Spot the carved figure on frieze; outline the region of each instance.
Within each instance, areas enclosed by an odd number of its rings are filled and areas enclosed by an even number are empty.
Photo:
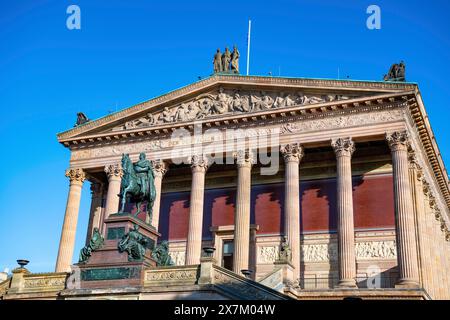
[[[222,62],[222,55],[219,48],[218,48],[214,56],[213,63],[214,69],[214,73],[218,73],[223,71]]]
[[[166,106],[160,114],[159,118],[159,122],[165,123],[169,123],[173,121],[173,118],[172,111],[167,107]]]
[[[174,121],[187,121],[187,116],[188,108],[187,104],[182,103],[181,106],[178,107],[175,113],[174,119],[176,120]]]
[[[79,263],[86,263],[89,259],[92,254],[92,252],[97,250],[101,248],[104,243],[104,239],[102,235],[100,234],[99,229],[95,227],[91,238],[89,242],[86,246],[81,249],[79,257]]]
[[[154,175],[150,161],[146,159],[145,153],[140,153],[138,162],[134,166],[128,154],[123,154],[122,159],[122,165],[123,175],[121,183],[121,189],[120,193],[121,203],[121,207],[120,212],[123,214],[127,200],[136,203],[137,209],[136,216],[140,213],[142,201],[148,201],[148,206],[147,206],[149,217],[148,221],[152,221],[152,216],[153,204],[156,197],[156,190],[154,184]]]
[[[118,248],[119,252],[127,252],[128,256],[128,261],[142,261],[144,257],[147,245],[148,239],[138,232],[140,226],[134,224],[132,229],[126,234],[122,237],[118,244]]]
[[[271,96],[267,95],[263,90],[260,97],[253,95],[251,97],[251,107],[252,105],[251,111],[261,111],[269,109],[273,106],[274,100]]]
[[[296,104],[296,100],[295,96],[294,98],[289,94],[285,96],[284,97],[284,93],[280,93],[280,95],[276,97],[275,102],[274,100],[273,107],[275,108],[279,108],[290,107]]]
[[[167,241],[163,241],[155,247],[152,252],[151,257],[156,260],[157,266],[169,266],[174,265],[174,263],[171,258],[169,254],[169,250],[168,243]]]
[[[250,111],[250,107],[249,100],[248,96],[244,95],[240,95],[239,92],[236,92],[233,99],[232,106],[232,110],[235,112],[248,112]]]
[[[217,114],[223,114],[229,111],[229,107],[231,100],[229,96],[225,93],[224,94],[223,88],[219,88],[219,95],[218,93],[217,99],[214,103],[212,107],[213,112]]]

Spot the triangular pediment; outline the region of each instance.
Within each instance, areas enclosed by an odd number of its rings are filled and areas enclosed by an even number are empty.
[[[188,124],[197,121],[212,120],[246,114],[255,114],[284,109],[312,106],[367,98],[410,91],[414,89],[414,84],[402,83],[370,82],[284,78],[233,76],[227,76],[217,75],[169,93],[96,120],[89,122],[58,135],[60,141],[99,134],[119,132],[167,125],[184,123]]]

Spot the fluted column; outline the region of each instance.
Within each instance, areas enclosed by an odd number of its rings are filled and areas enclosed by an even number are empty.
[[[255,160],[255,156],[252,151],[244,150],[239,150],[235,155],[238,171],[237,190],[235,216],[234,241],[234,250],[233,271],[240,275],[242,269],[249,269],[249,256],[250,234],[250,206],[251,184],[251,173],[252,165]]]
[[[204,193],[205,175],[208,167],[207,158],[201,155],[195,155],[190,158],[192,177],[192,181],[190,203],[190,208],[188,234],[185,264],[188,265],[199,264],[201,255],[202,234],[203,212]]]
[[[351,158],[355,149],[353,141],[349,138],[340,138],[332,141],[332,146],[335,152],[337,161],[337,195],[336,200],[337,216],[338,246],[339,278],[338,287],[356,287],[356,269],[355,244],[353,206],[352,187],[352,179]]]
[[[70,185],[65,214],[61,236],[55,271],[58,272],[70,272],[70,267],[74,250],[76,230],[81,196],[82,185],[86,177],[84,171],[81,169],[68,169],[65,174],[70,180]]]
[[[153,214],[151,224],[153,226],[158,230],[159,222],[160,211],[161,195],[162,179],[166,172],[167,172],[168,168],[167,164],[162,160],[151,160],[152,167],[154,174],[154,184],[156,192],[156,197],[154,201],[153,208]],[[151,221],[147,221],[148,224]],[[147,214],[147,219],[149,218]]]
[[[88,231],[86,237],[86,244],[90,243],[89,242],[94,228],[99,228],[100,229],[102,206],[103,195],[103,191],[104,187],[102,183],[95,182],[91,182],[90,188],[92,197],[91,204],[89,222],[88,227]]]
[[[282,146],[280,150],[284,158],[285,164],[285,179],[284,224],[284,231],[287,238],[287,242],[291,250],[292,264],[294,267],[294,279],[300,279],[300,191],[299,168],[299,164],[303,156],[303,149],[299,143],[293,143]]]
[[[415,287],[419,286],[419,277],[414,225],[413,206],[409,176],[408,171],[408,150],[409,143],[407,134],[404,130],[403,132],[395,132],[385,136],[391,150],[392,157],[394,188],[395,215],[396,217],[396,232],[398,255],[398,262],[400,279],[397,286],[402,287]]]
[[[425,225],[425,215],[424,198],[422,181],[424,178],[422,169],[418,162],[415,151],[411,149],[408,152],[408,156],[410,187],[412,200],[414,231],[417,254],[417,259],[419,275],[419,280],[422,287],[426,288],[428,283],[427,281],[426,272],[428,268],[426,268],[427,262],[426,254],[425,243],[426,232]]]
[[[104,172],[106,172],[108,179],[108,187],[106,203],[105,208],[105,218],[108,218],[112,214],[119,212],[119,205],[120,199],[119,197],[121,184],[121,180],[123,175],[123,171],[120,163],[116,164],[105,166]]]

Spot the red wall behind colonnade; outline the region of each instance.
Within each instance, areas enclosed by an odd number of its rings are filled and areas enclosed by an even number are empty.
[[[394,211],[392,174],[372,176],[353,176],[353,196],[355,229],[365,229],[394,228],[395,224]],[[336,179],[321,179],[319,180],[301,181],[300,187],[301,193],[300,201],[301,205],[301,233],[318,232],[332,232],[336,230],[336,210],[335,206],[336,192]],[[258,234],[283,234],[283,228],[284,183],[252,186],[251,205],[251,222],[259,225]],[[162,193],[159,228],[163,239],[176,240],[186,240],[188,231],[189,207],[190,192],[186,192]],[[210,226],[229,225],[234,224],[235,188],[225,188],[223,189],[210,189],[205,191],[203,230],[203,239],[211,239]]]

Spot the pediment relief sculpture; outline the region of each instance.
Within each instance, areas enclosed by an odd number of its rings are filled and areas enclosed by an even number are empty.
[[[190,101],[184,102],[170,108],[166,107],[159,111],[154,113],[150,113],[137,119],[134,119],[114,128],[113,131],[129,130],[146,127],[178,122],[187,122],[205,119],[205,118],[221,116],[227,114],[233,114],[250,113],[297,106],[351,99],[352,97],[339,94],[314,95],[301,92],[290,93],[278,92],[226,90],[220,87],[218,93],[214,94],[209,93],[200,95]]]

